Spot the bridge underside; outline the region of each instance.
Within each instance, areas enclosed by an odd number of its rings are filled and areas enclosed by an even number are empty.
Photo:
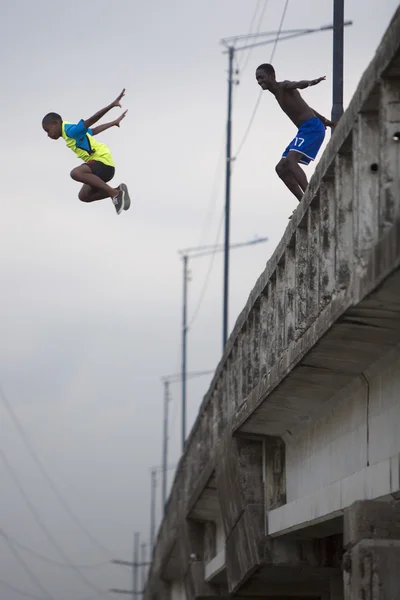
[[[324,414],[329,407],[333,396],[353,382],[355,378],[365,374],[373,364],[375,369],[379,369],[378,357],[383,357],[382,361],[387,361],[387,354],[400,344],[400,271],[396,270],[379,287],[356,306],[350,306],[280,384],[278,388],[263,399],[255,393],[247,399],[238,416],[236,431],[240,433],[277,436],[283,436],[300,423],[309,423]],[[400,227],[396,238],[400,246]],[[398,260],[400,253],[396,252],[394,259]]]

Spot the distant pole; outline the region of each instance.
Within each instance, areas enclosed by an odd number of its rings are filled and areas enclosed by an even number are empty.
[[[164,413],[163,436],[163,444],[162,467],[162,502],[163,510],[165,513],[167,490],[167,478],[168,444],[168,422],[169,418],[168,414],[169,410],[169,380],[165,378],[164,383]]]
[[[235,48],[229,45],[228,50],[229,63],[228,72],[228,113],[227,122],[226,145],[226,174],[225,197],[225,229],[224,252],[224,275],[223,298],[223,343],[222,350],[224,350],[228,337],[228,315],[229,283],[229,256],[230,234],[230,214],[231,192],[231,163],[232,157],[231,153],[232,139],[232,102],[233,80],[233,64]]]
[[[109,591],[111,593],[129,595],[134,599],[138,596],[142,596],[145,585],[146,569],[152,563],[146,562],[146,544],[141,544],[142,552],[142,559],[139,563],[139,552],[140,536],[139,532],[134,534],[133,549],[133,562],[118,559],[114,559],[110,562],[113,564],[120,565],[132,568],[132,590],[111,588]],[[142,570],[142,582],[141,589],[138,589],[139,583],[139,573],[140,567]]]
[[[333,0],[334,4],[333,21],[333,83],[331,120],[336,123],[339,120],[343,113],[343,83],[344,29],[344,0]]]
[[[134,541],[133,564],[133,599],[135,600],[138,592],[138,573],[139,553],[140,533],[134,533]]]
[[[209,374],[208,372],[192,373],[188,373],[187,368],[187,335],[189,327],[187,323],[188,295],[189,269],[189,259],[201,258],[209,255],[213,255],[218,252],[226,252],[226,248],[224,244],[214,244],[212,245],[200,246],[188,248],[179,251],[183,261],[183,302],[182,335],[182,353],[181,370],[179,380],[181,382],[182,398],[181,416],[182,422],[182,452],[183,454],[186,439],[187,389],[187,381],[190,375],[205,375]],[[243,243],[229,244],[228,251],[235,248],[243,247],[258,244],[269,240],[267,237],[259,238]],[[176,375],[169,377],[170,382],[176,379]],[[227,289],[226,300],[226,304],[228,304],[228,291]],[[227,334],[227,326],[226,328],[226,336]]]
[[[146,553],[147,547],[146,543],[142,543],[141,548],[141,564],[142,568],[141,573],[141,588],[142,594],[144,597],[144,592],[146,580]]]
[[[186,395],[187,371],[187,299],[188,277],[188,255],[184,253],[183,257],[183,304],[182,327],[182,360],[181,371],[182,379],[181,383],[182,387],[182,396],[181,401],[182,405],[181,410],[181,442],[182,452],[183,454],[186,438],[186,402],[187,404]]]
[[[155,527],[156,513],[155,515],[156,507],[156,500],[157,470],[152,468],[151,473],[151,504],[150,527],[150,542],[151,556],[153,551],[155,538]]]

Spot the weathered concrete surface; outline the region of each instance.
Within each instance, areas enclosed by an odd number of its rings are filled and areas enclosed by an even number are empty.
[[[238,319],[187,443],[176,476],[156,545],[145,600],[165,599],[172,593],[174,598],[314,598],[342,600],[343,592],[339,584],[343,546],[343,514],[355,501],[382,498],[391,503],[400,493],[399,477],[400,467],[400,404],[395,391],[400,385],[400,145],[394,138],[400,127],[400,12],[399,8],[324,153],[304,197]],[[398,563],[396,544],[386,544],[369,554],[378,571],[384,559],[394,568]],[[212,561],[221,550],[216,533],[221,522],[225,538],[225,569],[206,579]]]
[[[346,546],[346,552],[344,559],[345,600],[352,600],[356,598],[362,598],[366,600],[395,600],[399,597],[400,585],[400,506],[392,506],[382,502],[370,502],[357,502],[345,511],[345,519],[344,538]]]

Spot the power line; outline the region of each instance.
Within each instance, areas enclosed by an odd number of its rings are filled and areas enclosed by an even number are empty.
[[[27,592],[22,590],[6,581],[0,578],[0,586],[7,588],[23,597],[30,598],[33,600],[49,600],[49,597],[38,596]],[[94,596],[86,597],[76,600],[95,600],[101,597],[101,595]]]
[[[206,291],[208,286],[209,280],[213,266],[217,249],[215,248],[211,255],[208,270],[204,281],[194,313],[188,325],[188,330],[192,326],[198,314],[204,299]],[[221,234],[222,226],[224,221],[224,217],[225,211],[223,211],[221,217],[214,246],[217,246]]]
[[[64,509],[69,515],[72,520],[77,526],[98,549],[110,559],[112,555],[112,553],[96,539],[84,525],[81,520],[77,517],[57,487],[45,468],[40,458],[28,438],[18,418],[12,408],[10,403],[7,398],[4,391],[0,385],[0,398],[16,428],[17,429],[28,452],[45,480]]]
[[[260,92],[254,108],[248,125],[236,152],[234,159],[236,159],[240,153],[246,141],[251,129],[261,101],[262,93],[262,89]],[[269,62],[271,63],[274,57],[277,46],[283,26],[289,2],[289,0],[286,0],[281,19],[277,34],[275,38],[274,45],[271,54]]]
[[[270,61],[271,62],[273,60],[280,35],[282,31],[283,25],[285,18],[289,2],[289,0],[286,0],[281,20],[278,30],[277,37],[276,35],[274,46],[271,54]]]
[[[20,555],[17,550],[13,546],[10,540],[6,540],[10,551],[18,563],[23,569],[28,576],[36,585],[40,590],[46,596],[48,600],[55,600],[54,596],[42,585],[40,581],[28,566],[24,559]]]
[[[261,28],[269,0],[264,0],[264,5],[262,10],[260,14],[260,16],[257,27],[255,33],[256,37],[260,32]],[[253,48],[250,48],[241,68],[242,73],[246,68],[252,54]],[[254,35],[254,32],[249,32],[249,34],[245,40],[244,45],[246,44],[250,37],[250,34]]]
[[[34,550],[23,544],[13,537],[7,534],[4,530],[0,529],[0,536],[22,550],[31,555],[46,563],[51,564],[57,567],[64,568],[71,568],[71,565],[64,563],[48,557],[35,550]],[[99,568],[110,564],[109,561],[104,561],[104,562],[92,564],[84,564],[74,565],[74,567],[82,570]]]
[[[259,95],[254,108],[249,122],[245,132],[240,143],[236,152],[234,160],[236,160],[240,153],[246,141],[251,129],[261,101],[262,95],[262,91],[260,91]]]
[[[0,579],[0,585],[7,588],[20,595],[27,598],[30,598],[34,600],[48,600],[48,597],[46,598],[42,597],[44,596],[39,596],[23,591],[2,579]]]
[[[250,38],[253,32],[252,30],[259,8],[261,5],[262,0],[257,0],[256,6],[251,19],[248,32],[244,37],[245,40],[247,44],[247,42]],[[240,62],[236,59],[238,69],[240,69]],[[243,55],[243,61],[245,57]]]
[[[201,245],[203,238],[207,239],[206,235],[206,230],[210,229],[212,220],[214,216],[217,203],[218,195],[220,191],[220,186],[222,181],[221,174],[221,164],[223,160],[224,156],[225,140],[225,131],[222,138],[222,139],[220,152],[216,169],[214,175],[211,190],[210,198],[204,223],[199,240],[199,243],[196,245]]]
[[[93,591],[97,594],[103,595],[104,591],[96,587],[70,560],[68,556],[51,533],[32,502],[18,478],[5,453],[1,447],[0,449],[0,457],[4,465],[15,485],[19,491],[29,509],[42,532],[47,538],[51,544],[56,550],[61,557],[70,567],[75,573],[78,578]]]
[[[225,140],[225,131],[223,137],[221,150],[216,171],[213,180],[211,198],[205,221],[198,246],[200,246],[206,229],[208,229],[215,212],[217,198],[221,182],[220,173],[220,165],[224,156]],[[208,280],[211,273],[214,260],[214,253],[210,260],[210,266],[205,280],[204,289],[200,295],[199,305],[195,311],[195,315],[188,327],[192,324],[202,303],[203,297],[208,284]],[[253,26],[260,7],[262,0],[258,0],[250,22],[248,34],[245,39],[248,40],[253,33]],[[264,5],[260,14],[259,20],[257,25],[256,34],[258,34],[261,28],[262,23],[269,0],[264,0]],[[251,55],[252,49],[250,49],[248,55],[245,59],[243,69],[237,60],[237,69],[243,71],[246,67]],[[218,231],[217,240],[217,244],[220,234],[220,230],[222,227],[222,220]],[[212,207],[212,211],[210,216],[210,204]]]

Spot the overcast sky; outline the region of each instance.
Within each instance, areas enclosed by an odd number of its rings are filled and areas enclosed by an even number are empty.
[[[144,542],[149,538],[150,468],[161,464],[162,376],[179,372],[182,275],[178,249],[216,242],[223,205],[224,168],[222,160],[226,113],[226,58],[218,41],[223,37],[247,33],[256,6],[262,9],[266,0],[85,0],[3,0],[0,7],[2,216],[0,226],[1,317],[0,322],[0,382],[30,442],[74,514],[109,552],[102,552],[72,520],[32,460],[4,405],[0,403],[1,530],[22,544],[55,560],[83,565],[102,563],[112,557],[130,559],[133,530],[140,531]],[[250,241],[256,236],[268,236],[269,243],[233,251],[231,257],[230,329],[283,232],[296,201],[276,176],[273,168],[296,131],[270,94],[265,93],[249,136],[234,166],[232,185],[232,242]],[[126,87],[124,107],[130,110],[120,129],[109,130],[100,138],[110,146],[117,164],[116,181],[129,184],[132,210],[117,217],[110,200],[84,206],[76,197],[80,186],[68,177],[77,160],[61,140],[49,140],[41,129],[41,118],[51,110],[74,122],[90,115],[113,100]],[[80,600],[110,587],[131,587],[130,570],[106,564],[82,572],[46,563],[0,536],[0,597],[5,600],[20,600],[23,596],[3,586],[5,582],[37,597]],[[278,44],[274,60],[278,79],[302,79],[327,75],[327,81],[303,93],[312,106],[329,118],[331,108],[332,34],[325,32]],[[345,71],[345,104],[349,101],[398,4],[397,0],[368,3],[363,0],[346,0],[346,17],[355,23],[346,30]],[[189,332],[189,371],[214,369],[221,355],[222,255],[216,256],[203,304]],[[258,63],[270,60],[271,45],[237,57],[242,68],[234,99],[233,146],[238,147],[260,92],[253,76]],[[332,0],[290,0],[283,29],[318,27],[332,22]],[[209,266],[209,257],[192,261],[188,319],[193,315]],[[177,464],[180,445],[179,386],[172,386],[170,464]],[[189,383],[188,425],[193,422],[210,377]],[[268,1],[260,30],[277,30],[281,18],[284,0]],[[43,587],[38,587],[15,559],[16,549]]]

